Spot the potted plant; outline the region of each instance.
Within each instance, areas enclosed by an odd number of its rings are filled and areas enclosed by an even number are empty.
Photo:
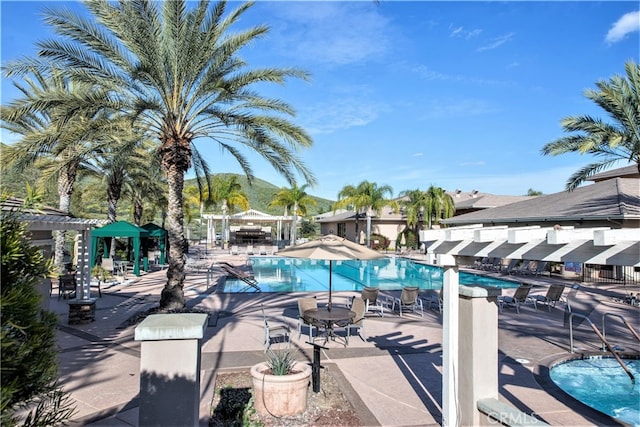
[[[306,363],[296,361],[290,349],[274,351],[267,350],[267,360],[252,366],[251,371],[255,408],[257,412],[263,415],[281,416],[294,416],[303,413],[306,409],[308,389],[311,375],[311,366]]]

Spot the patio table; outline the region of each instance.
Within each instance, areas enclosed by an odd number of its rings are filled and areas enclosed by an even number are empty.
[[[337,336],[334,331],[334,324],[342,322],[347,322],[355,317],[356,313],[348,308],[334,307],[330,309],[327,307],[320,307],[316,309],[311,309],[304,312],[304,316],[314,320],[322,324],[325,329],[325,343],[330,339],[334,341]],[[346,338],[344,344],[346,348]]]

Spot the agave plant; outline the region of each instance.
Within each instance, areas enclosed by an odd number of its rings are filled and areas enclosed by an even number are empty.
[[[286,375],[290,374],[293,370],[296,361],[293,354],[290,349],[280,350],[275,351],[270,349],[267,352],[267,365],[271,370],[273,375],[279,376]]]

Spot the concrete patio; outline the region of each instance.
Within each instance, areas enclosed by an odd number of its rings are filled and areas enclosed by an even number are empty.
[[[403,317],[389,313],[382,318],[374,315],[366,319],[366,341],[353,336],[346,348],[339,342],[328,341],[329,350],[322,351],[322,362],[339,371],[346,387],[362,407],[361,419],[369,425],[398,426],[440,425],[442,421],[442,316],[436,311],[426,310],[424,316],[410,314]],[[61,381],[76,403],[78,409],[71,425],[114,426],[137,426],[140,371],[140,342],[133,340],[135,325],[128,324],[128,319],[157,305],[166,279],[166,271],[153,271],[128,284],[103,287],[103,296],[96,301],[96,321],[81,325],[68,325],[68,302],[54,294],[49,299],[49,308],[59,314],[58,338]],[[563,304],[549,312],[544,308],[523,307],[520,312],[507,308],[499,316],[499,386],[500,400],[551,425],[619,425],[616,421],[543,387],[547,367],[554,360],[568,354],[569,336]],[[202,341],[201,425],[207,425],[216,371],[247,368],[264,359],[262,303],[269,317],[284,318],[296,331],[298,294],[276,294],[262,293],[228,294],[215,293],[215,286],[224,273],[216,270],[208,279],[206,272],[190,272],[184,285],[189,307],[199,308],[212,313]],[[584,283],[572,304],[573,311],[585,314],[600,328],[602,313],[609,312],[622,315],[638,330],[640,321],[638,308],[614,301],[613,297],[624,297],[625,291],[621,285],[597,286]],[[607,336],[613,344],[638,353],[640,348],[620,322],[613,318],[607,325]],[[585,351],[599,351],[599,341],[592,330],[583,325],[574,330],[576,346]],[[217,252],[213,258],[244,266],[246,258]],[[303,350],[309,360],[312,356],[311,346],[293,333],[293,345]],[[334,292],[334,304],[346,302],[353,292]],[[545,286],[550,280],[545,278],[526,279],[536,285]],[[328,297],[323,294],[317,294],[320,302]]]

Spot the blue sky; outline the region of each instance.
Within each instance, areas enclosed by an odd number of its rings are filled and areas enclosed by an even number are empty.
[[[311,82],[292,81],[283,88],[268,86],[259,89],[264,95],[280,97],[294,106],[298,113],[295,121],[307,129],[313,137],[315,146],[299,154],[316,177],[319,184],[307,192],[334,200],[342,187],[366,180],[393,187],[395,196],[401,191],[437,185],[444,189],[522,195],[530,188],[547,193],[560,192],[571,173],[594,160],[588,156],[568,155],[546,158],[539,153],[544,144],[564,135],[559,123],[564,116],[584,114],[605,118],[604,112],[583,96],[584,89],[595,88],[595,82],[624,72],[625,60],[638,62],[640,17],[638,2],[434,2],[368,1],[350,2],[327,1],[289,2],[258,1],[243,17],[237,29],[258,24],[269,24],[271,31],[242,54],[248,63],[257,66],[296,66],[311,72]],[[1,0],[2,62],[35,53],[35,42],[50,35],[39,15],[44,7],[59,7],[63,2],[13,2]],[[230,155],[222,155],[218,147],[209,141],[196,142],[215,172],[241,172]],[[256,177],[284,187],[287,183],[259,158],[249,156]],[[2,80],[2,104],[8,103],[15,95],[9,82]],[[3,132],[4,142],[12,140]]]

